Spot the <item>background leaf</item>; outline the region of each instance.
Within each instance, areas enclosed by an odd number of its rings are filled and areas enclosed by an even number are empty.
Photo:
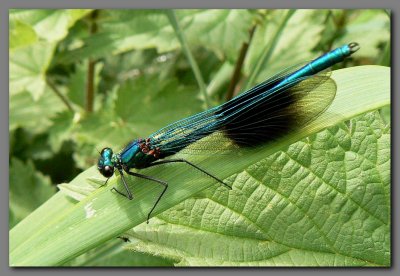
[[[29,214],[49,198],[55,193],[55,188],[51,186],[49,178],[36,171],[31,161],[27,164],[26,164],[15,158],[11,160],[10,175],[10,190],[9,194],[10,200],[10,225],[11,227],[15,225]]]
[[[45,73],[52,57],[55,45],[51,43],[36,43],[23,48],[20,48],[12,52],[10,56],[10,94],[12,95],[22,91],[30,92],[34,100],[38,100],[44,93],[46,86]]]
[[[37,38],[37,37],[36,33],[32,27],[20,21],[16,20],[10,22],[9,42],[9,46],[10,50],[12,50],[16,48],[26,46],[36,42]]]
[[[44,39],[50,42],[54,42],[60,40],[66,36],[68,32],[68,28],[71,26],[79,19],[90,12],[90,10],[81,10],[77,9],[69,10],[52,9],[46,10],[24,10],[20,9],[18,10],[11,10],[9,16],[11,21],[18,20],[23,22],[32,26],[40,38]]]
[[[65,108],[56,96],[52,93],[47,93],[46,97],[42,97],[36,101],[34,105],[32,102],[34,101],[31,95],[23,91],[20,93],[10,94],[10,130],[16,129],[18,127],[24,127],[28,129],[33,132],[37,132],[39,133],[45,130],[51,125],[51,118],[58,112],[65,110]],[[49,89],[45,86],[45,91]]]
[[[133,49],[141,49],[156,48],[158,52],[162,53],[174,50],[179,48],[179,44],[164,12],[159,10],[143,10],[129,11],[115,10],[113,11],[106,11],[104,17],[102,24],[103,28],[99,33],[92,37],[87,37],[84,42],[85,47],[81,47],[63,57],[63,60],[86,57],[99,57],[110,52],[114,54],[118,54],[129,51]],[[247,40],[253,17],[249,11],[245,10],[177,10],[176,13],[182,27],[187,35],[188,43],[192,46],[200,46],[205,47],[213,51],[220,56],[226,56],[232,60],[236,57],[242,42]]]

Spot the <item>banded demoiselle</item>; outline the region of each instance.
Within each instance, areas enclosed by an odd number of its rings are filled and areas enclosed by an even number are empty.
[[[131,200],[133,196],[124,178],[124,173],[156,182],[164,187],[147,216],[147,222],[168,187],[168,183],[160,179],[130,171],[132,168],[141,169],[173,162],[185,163],[204,173],[230,189],[231,187],[218,178],[185,159],[163,159],[177,153],[203,138],[212,134],[219,134],[215,140],[223,137],[230,140],[234,144],[241,147],[254,147],[280,137],[316,118],[328,108],[336,95],[336,83],[329,77],[328,68],[350,56],[359,49],[359,45],[353,42],[335,49],[309,62],[286,69],[254,87],[242,93],[225,103],[168,125],[144,139],[136,139],[132,141],[118,153],[113,153],[112,149],[107,147],[102,150],[98,162],[98,169],[102,175],[108,179],[113,175],[115,168],[119,171],[126,193],[120,191],[115,188],[110,189]],[[213,148],[212,142],[208,141],[202,148]]]

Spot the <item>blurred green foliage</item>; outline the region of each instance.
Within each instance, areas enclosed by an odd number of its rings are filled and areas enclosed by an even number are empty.
[[[11,10],[9,15],[10,31],[10,124],[10,229],[54,193],[56,189],[51,185],[70,181],[81,171],[95,164],[99,150],[106,145],[118,150],[131,139],[145,136],[173,121],[205,109],[205,103],[193,74],[193,66],[186,57],[165,12],[161,10]],[[384,10],[177,10],[175,14],[206,85],[208,97],[213,105],[223,102],[243,45],[249,42],[249,47],[240,69],[241,73],[235,92],[260,81],[283,68],[311,59],[326,51],[346,43],[356,41],[362,46],[357,55],[333,68],[370,64],[390,66],[390,15]],[[167,264],[164,260],[159,262],[149,260],[148,265]],[[251,39],[249,31],[253,28],[255,32]],[[87,88],[90,81],[94,84],[93,89]],[[77,260],[75,265],[87,262]],[[93,111],[88,108],[89,104],[94,106]]]

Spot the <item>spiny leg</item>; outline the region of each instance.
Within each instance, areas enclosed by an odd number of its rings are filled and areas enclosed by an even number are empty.
[[[147,166],[148,167],[164,164],[169,163],[177,163],[175,162],[185,163],[200,171],[204,173],[210,177],[221,183],[225,186],[230,189],[232,189],[232,187],[213,175],[202,169],[196,165],[184,159],[168,159],[170,160],[165,160],[157,161],[152,163]]]
[[[119,170],[123,184],[124,184],[124,187],[127,193],[127,196],[125,193],[121,192],[114,187],[110,190],[113,191],[114,191],[123,196],[129,199],[130,200],[134,199],[133,198],[133,196],[125,180],[122,170]]]
[[[108,181],[110,178],[110,177],[106,179],[105,183],[100,185],[100,187],[106,186]]]
[[[153,181],[159,184],[164,186],[164,188],[152,208],[148,214],[147,219],[147,225],[149,222],[149,220],[151,216],[151,214],[154,210],[162,197],[166,191],[168,187],[168,183],[166,182],[153,177],[140,174],[128,171],[127,173],[130,175],[142,178]]]

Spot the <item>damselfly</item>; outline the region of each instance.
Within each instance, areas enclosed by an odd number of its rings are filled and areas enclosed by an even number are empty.
[[[336,94],[336,85],[326,70],[333,65],[342,61],[359,49],[359,44],[351,43],[333,50],[308,63],[288,68],[227,102],[210,109],[173,123],[157,131],[144,139],[135,139],[118,153],[113,153],[112,148],[105,148],[101,151],[98,163],[98,169],[104,177],[109,178],[113,175],[115,169],[119,171],[125,189],[125,193],[114,188],[110,189],[131,200],[133,196],[124,178],[124,173],[153,181],[163,186],[163,189],[147,216],[147,222],[168,187],[168,183],[156,178],[130,171],[134,168],[141,169],[173,162],[185,163],[204,173],[230,189],[231,187],[218,178],[185,159],[163,159],[181,151],[190,145],[209,135],[219,133],[226,138],[238,146],[245,147],[254,147],[285,135],[295,128],[301,127],[317,117],[328,108]],[[213,147],[209,140],[207,146]]]

